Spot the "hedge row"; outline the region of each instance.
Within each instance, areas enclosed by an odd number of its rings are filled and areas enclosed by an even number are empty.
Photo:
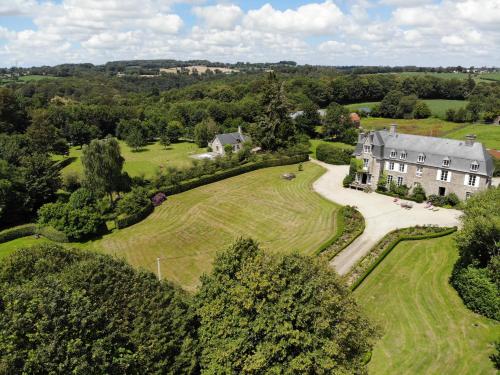
[[[331,164],[340,165],[350,164],[350,160],[355,149],[354,147],[339,146],[334,144],[323,143],[318,146],[316,152],[316,158],[321,161]]]
[[[64,168],[74,162],[76,158],[74,157],[67,157],[55,163],[54,162],[54,167],[60,170],[64,169]]]
[[[37,234],[45,237],[55,242],[69,242],[69,241],[66,235],[52,227],[46,226],[42,226],[34,224],[26,224],[11,228],[10,228],[0,232],[0,243],[8,242],[16,239]]]
[[[132,215],[126,216],[122,218],[117,219],[115,223],[117,229],[122,229],[130,226],[139,222],[143,220],[153,212],[154,208],[152,203],[149,204],[136,213]]]
[[[359,286],[371,273],[384,259],[399,243],[403,241],[418,240],[422,240],[436,238],[445,236],[455,232],[457,229],[457,227],[451,227],[443,230],[439,232],[435,232],[421,235],[415,235],[399,236],[394,240],[388,244],[386,248],[382,251],[378,258],[358,277],[357,280],[352,283],[351,288],[352,291],[356,290]],[[378,244],[374,246],[370,252],[374,249],[378,247],[379,243],[383,241],[385,237],[390,236],[397,232],[398,230],[388,233]],[[362,260],[357,264],[359,265]]]
[[[271,167],[294,164],[307,161],[309,157],[305,154],[291,157],[285,157],[277,159],[272,159],[249,163],[222,171],[218,171],[214,174],[203,176],[189,180],[183,181],[175,185],[166,186],[159,189],[158,190],[168,195],[172,195],[184,192],[191,189],[211,183],[259,169],[264,168]]]
[[[365,222],[363,216],[353,207],[344,206],[339,210],[337,212],[336,220],[338,227],[336,234],[330,239],[324,243],[315,251],[314,255],[318,255],[325,253],[330,260],[347,247],[364,232],[365,226]],[[361,225],[357,226],[353,225],[347,221],[350,219],[349,213],[349,209],[353,210],[358,217]],[[329,251],[333,246],[340,244],[333,252]]]

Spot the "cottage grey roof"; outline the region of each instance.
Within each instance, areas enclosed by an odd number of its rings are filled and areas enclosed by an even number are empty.
[[[218,139],[222,146],[229,144],[233,145],[236,144],[243,143],[247,141],[249,141],[249,137],[241,133],[237,132],[233,133],[231,133],[217,134],[214,139],[214,142],[217,138]]]
[[[361,155],[363,151],[363,145],[369,136],[369,141],[372,145],[372,153],[374,157],[378,159],[399,161],[402,150],[407,154],[404,162],[417,164],[439,168],[443,168],[443,160],[447,159],[451,162],[446,169],[464,172],[471,172],[471,163],[475,161],[479,162],[479,169],[473,173],[492,176],[494,167],[492,159],[481,142],[476,142],[467,145],[465,141],[407,134],[393,133],[386,130],[381,130],[368,133],[360,137],[355,151],[355,155]],[[418,155],[424,155],[425,159],[423,163],[418,163]],[[397,151],[395,159],[390,157],[390,151]]]

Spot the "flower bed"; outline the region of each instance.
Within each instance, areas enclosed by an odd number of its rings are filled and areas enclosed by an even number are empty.
[[[441,237],[452,233],[456,231],[457,227],[418,226],[394,230],[385,236],[371,249],[369,253],[362,258],[345,277],[352,290],[355,290],[362,282],[376,267],[392,250],[399,242],[409,240],[420,240]]]
[[[326,242],[316,250],[315,254],[330,260],[334,257],[341,251],[353,242],[364,231],[365,225],[364,219],[360,212],[355,207],[349,206],[343,206],[337,213],[337,234]]]

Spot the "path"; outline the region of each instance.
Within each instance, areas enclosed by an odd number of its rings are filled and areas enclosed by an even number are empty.
[[[424,208],[424,204],[415,203],[411,210],[404,209],[393,202],[394,198],[376,193],[367,193],[351,189],[343,188],[342,181],[348,172],[349,167],[332,165],[312,159],[313,162],[326,168],[327,172],[314,182],[313,189],[325,198],[342,205],[356,206],[365,219],[365,231],[350,245],[335,257],[330,263],[341,275],[345,274],[386,234],[395,229],[418,225],[435,224],[442,226],[457,226],[459,222],[460,211],[451,209],[441,209],[437,211],[431,211]]]

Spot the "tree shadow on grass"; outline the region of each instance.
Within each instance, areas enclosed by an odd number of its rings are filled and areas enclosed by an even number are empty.
[[[144,147],[145,148],[136,149],[138,150],[132,149],[131,152],[134,153],[139,153],[148,152],[149,150],[148,148]]]

